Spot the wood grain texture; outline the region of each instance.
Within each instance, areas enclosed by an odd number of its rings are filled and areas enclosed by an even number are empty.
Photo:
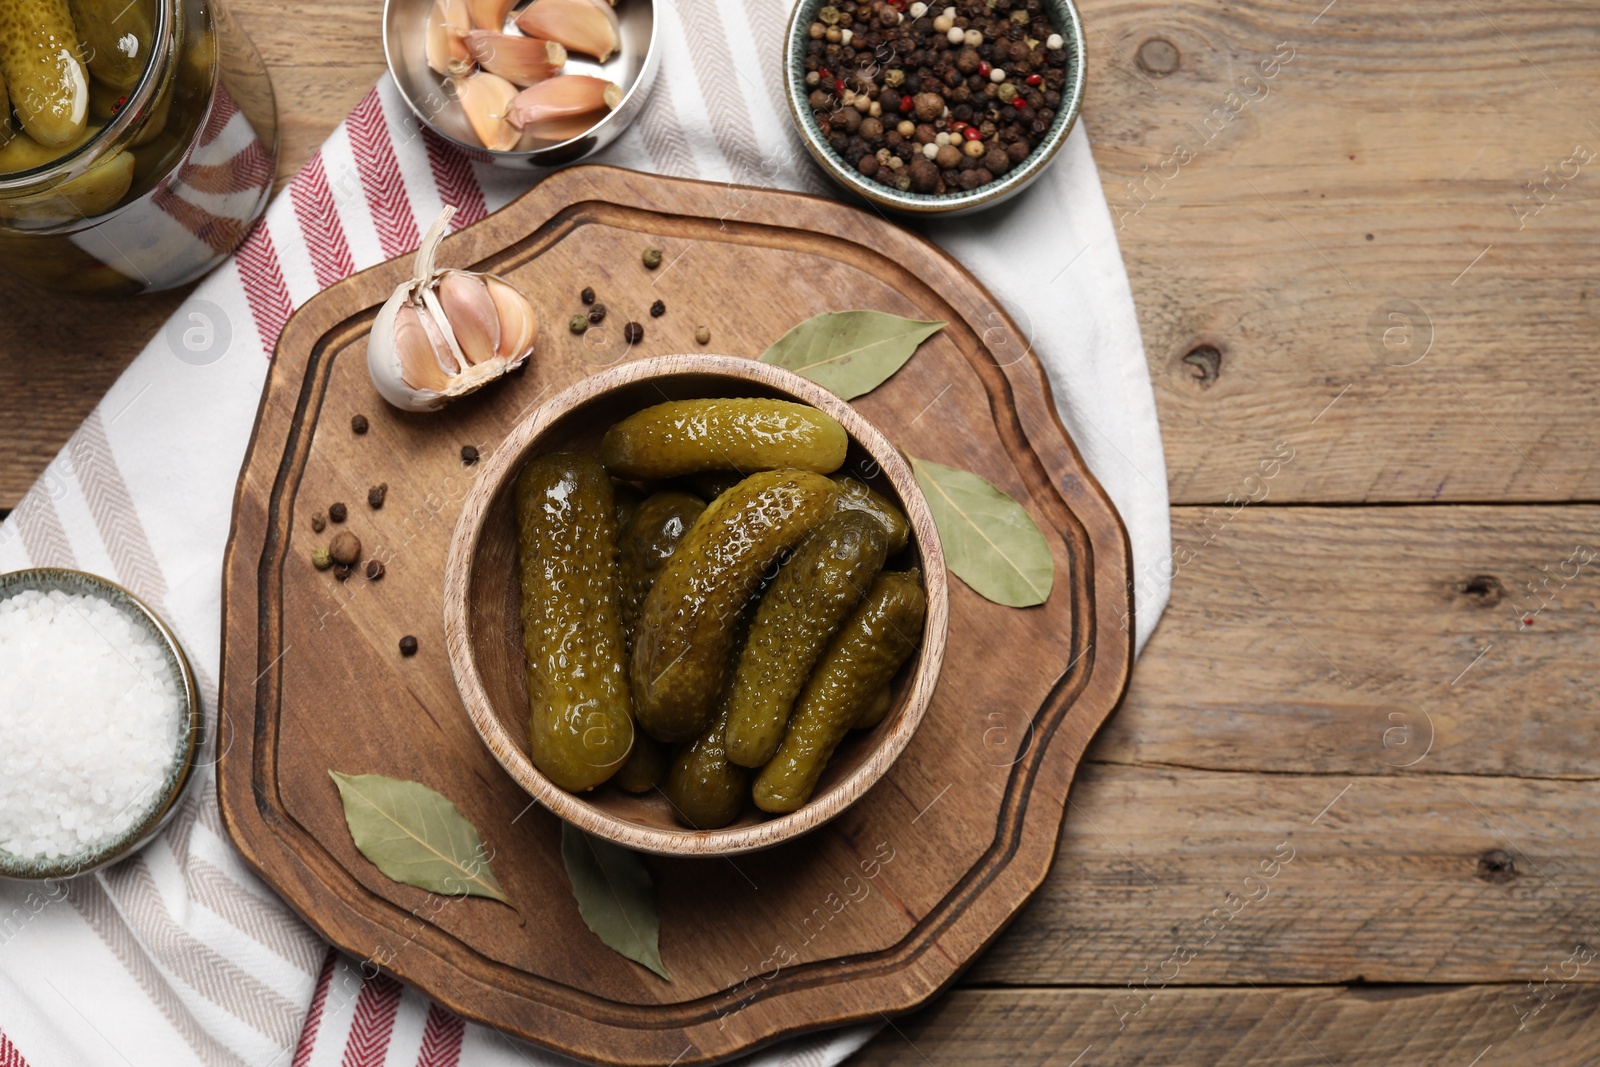
[[[894,1022],[848,1063],[853,1067],[926,1067],[927,1063],[995,1067],[1312,1067],[1379,1064],[1389,1067],[1505,1067],[1512,1064],[1537,1064],[1541,1067],[1584,1067],[1592,1063],[1600,1025],[1600,989],[1585,987],[1531,991],[1522,985],[1191,989],[1156,993],[1137,1017],[1120,1002],[1114,1008],[1103,990],[959,990],[927,1010]],[[1543,1006],[1539,1013],[1524,1017],[1534,1003]]]
[[[445,568],[443,602],[445,636],[458,694],[476,729],[503,769],[531,796],[559,819],[630,849],[676,857],[730,856],[791,842],[838,816],[884,776],[917,731],[941,676],[949,619],[949,578],[933,517],[909,465],[894,444],[847,402],[793,372],[745,357],[691,353],[630,360],[582,380],[550,399],[512,430],[477,475],[456,523]],[[918,648],[899,674],[889,713],[876,729],[847,738],[833,755],[810,800],[793,813],[770,819],[751,809],[725,827],[703,832],[685,827],[662,789],[637,795],[610,788],[576,796],[552,782],[533,762],[528,737],[528,668],[522,640],[522,591],[514,579],[518,554],[514,497],[517,476],[532,458],[554,452],[597,452],[605,428],[665,400],[762,395],[807,404],[834,418],[849,436],[850,450],[841,469],[863,477],[896,504],[911,528],[910,556],[894,568],[915,567],[922,575],[928,609]]]
[[[220,798],[231,836],[262,875],[333,941],[415,983],[449,1007],[591,1061],[705,1063],[795,1032],[910,1009],[947,984],[999,931],[1046,875],[1076,761],[1125,688],[1131,656],[1127,533],[1063,432],[1036,362],[998,360],[981,341],[997,305],[968,275],[934,248],[875,217],[811,198],[763,191],[741,200],[740,223],[725,223],[727,187],[592,167],[560,171],[505,211],[445,240],[438,261],[497,272],[525,291],[548,320],[528,369],[435,415],[402,414],[379,402],[366,370],[365,338],[376,309],[411,270],[409,259],[365,271],[310,301],[283,331],[239,487],[225,571]],[[1049,542],[1058,579],[1048,603],[1022,611],[991,603],[952,582],[949,643],[939,686],[916,735],[876,788],[826,826],[787,845],[731,859],[652,859],[670,986],[599,946],[578,919],[557,851],[558,825],[496,764],[461,707],[443,645],[442,577],[450,532],[478,469],[461,466],[463,442],[489,453],[542,402],[606,366],[687,348],[699,323],[730,351],[757,354],[803,319],[848,305],[947,323],[895,376],[852,406],[905,452],[977,472],[1027,507]],[[480,901],[441,902],[383,878],[353,850],[328,769],[414,779],[444,792],[484,836],[506,894],[539,910],[525,928],[509,909]],[[313,571],[310,516],[339,500],[352,505],[347,525],[388,568],[381,583]],[[559,326],[587,283],[611,309],[606,325],[575,336]],[[646,244],[687,266],[652,274],[638,260]],[[615,324],[634,316],[648,322],[642,343],[626,344]],[[740,289],[763,293],[761,303],[729,304],[714,295]],[[389,485],[382,510],[363,508],[365,486]],[[418,635],[422,651],[402,660],[395,645],[403,633]],[[658,297],[669,309],[659,320],[640,313]],[[353,435],[350,416],[366,414],[371,431]],[[917,419],[936,400],[938,419]]]

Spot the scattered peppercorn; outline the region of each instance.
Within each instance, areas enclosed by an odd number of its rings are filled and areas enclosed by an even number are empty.
[[[595,303],[591,308],[587,315],[588,323],[596,325],[602,322],[606,316],[607,312],[606,306],[600,303]]]
[[[637,322],[628,322],[624,328],[624,339],[629,344],[636,344],[643,340],[644,330],[641,324]]]
[[[662,257],[661,251],[657,248],[653,246],[649,246],[644,251],[642,255],[642,261],[645,267],[652,270],[656,269],[660,265]]]
[[[572,333],[580,335],[587,331],[589,324],[589,318],[581,312],[573,315],[569,322],[569,328]]]
[[[466,466],[473,466],[478,462],[480,457],[478,449],[471,444],[462,446],[460,453],[462,463]]]
[[[587,306],[594,303],[596,298],[594,289],[591,287],[586,287],[581,291],[580,298],[582,303]]]
[[[350,565],[339,564],[334,567],[335,577],[341,582],[347,581],[351,574],[353,569]]]
[[[367,497],[369,506],[373,509],[381,509],[385,501],[387,490],[387,483],[381,483],[370,488]]]
[[[357,435],[363,435],[367,433],[369,428],[369,423],[366,417],[361,414],[352,415],[351,424],[352,431]]]
[[[341,532],[334,537],[329,547],[329,553],[335,562],[348,566],[357,563],[361,557],[361,544],[359,538],[348,530]]]
[[[329,507],[328,516],[330,521],[336,524],[341,524],[347,519],[347,508],[345,504],[341,502],[336,502]]]
[[[386,572],[385,565],[379,560],[373,559],[368,561],[365,572],[367,580],[376,581],[382,579]]]
[[[697,328],[695,335],[696,340],[700,345],[708,344],[711,338],[711,332],[707,326],[703,325]]]
[[[652,317],[661,317],[667,310],[663,300],[657,299],[652,304],[649,310]]]
[[[323,513],[319,512],[313,515],[311,519],[311,526],[314,532],[320,533],[324,531],[327,523],[326,517]]]
[[[318,547],[313,552],[311,557],[313,565],[319,571],[327,570],[332,564],[332,557],[327,547]]]
[[[402,656],[409,657],[414,656],[418,649],[418,643],[416,637],[410,635],[406,635],[399,640],[399,650]]]

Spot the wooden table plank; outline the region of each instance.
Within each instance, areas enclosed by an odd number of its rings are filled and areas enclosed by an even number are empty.
[[[1525,985],[1195,989],[1160,992],[1136,1017],[1111,1004],[1104,990],[958,990],[922,1012],[895,1021],[849,1062],[854,1067],[926,1067],[929,1063],[990,1067],[1309,1067],[1380,1065],[1384,1067],[1504,1067],[1511,1064],[1536,1064],[1540,1067],[1588,1067],[1600,1038],[1600,988],[1551,985],[1537,1014],[1521,1019],[1534,1003]]]

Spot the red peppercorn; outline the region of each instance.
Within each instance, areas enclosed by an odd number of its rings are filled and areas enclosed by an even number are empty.
[[[968,128],[966,123],[958,121],[953,121],[949,123],[949,131],[958,133]]]
[[[1032,74],[1027,77],[1026,81],[1026,85],[1035,87],[1042,84],[1042,77],[1038,74]]]
[[[825,67],[821,67],[818,72],[820,79],[825,80],[832,80],[832,73]]]
[[[975,127],[969,126],[962,132],[968,141],[982,140],[982,135],[979,129]]]
[[[912,96],[908,95],[903,95],[900,102],[899,109],[900,113],[909,113],[913,110],[914,104]]]
[[[842,94],[845,90],[845,85],[843,80],[835,80],[834,87],[836,92]]]
[[[992,67],[990,63],[986,61],[980,61],[977,72],[980,77],[988,78],[992,71]]]
[[[1017,96],[1011,101],[1013,108],[1021,109],[1027,106],[1027,102],[1022,96]]]

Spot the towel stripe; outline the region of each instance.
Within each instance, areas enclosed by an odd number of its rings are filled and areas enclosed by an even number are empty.
[[[292,312],[293,307],[267,224],[264,219],[236,253],[235,259],[252,317],[255,321],[265,355],[270,359],[283,328]]]
[[[319,288],[325,288],[355,272],[355,268],[349,245],[333,203],[321,150],[313,155],[299,175],[292,182],[289,190],[298,225],[310,256]]]
[[[97,530],[116,568],[118,579],[137,595],[156,604],[162,604],[167,596],[168,587],[108,441],[101,409],[96,408],[69,442],[68,449],[79,485],[93,516]]]
[[[21,1054],[9,1040],[2,1029],[0,1031],[0,1067],[29,1067]]]
[[[349,1038],[341,1062],[341,1067],[383,1067],[393,1033],[403,988],[398,982],[381,973],[363,985],[358,996]]]
[[[442,201],[447,205],[454,206],[457,210],[451,221],[451,233],[480,220],[488,215],[483,192],[477,180],[470,160],[427,127],[421,127],[421,133],[431,170]]]
[[[331,979],[338,956],[338,950],[330,946],[327,950],[317,982],[305,1024],[294,1052],[291,1067],[307,1067],[310,1063],[326,1006]]]
[[[378,91],[374,89],[360,102],[347,119],[350,141],[368,206],[374,221],[384,256],[391,259],[415,249],[420,244],[420,233],[393,147]]]
[[[460,1061],[465,1030],[465,1024],[462,1018],[430,1002],[416,1067],[457,1067]]]
[[[24,497],[10,517],[9,524],[19,532],[32,566],[75,567],[76,559],[53,502],[47,494],[41,482],[34,485]]]

